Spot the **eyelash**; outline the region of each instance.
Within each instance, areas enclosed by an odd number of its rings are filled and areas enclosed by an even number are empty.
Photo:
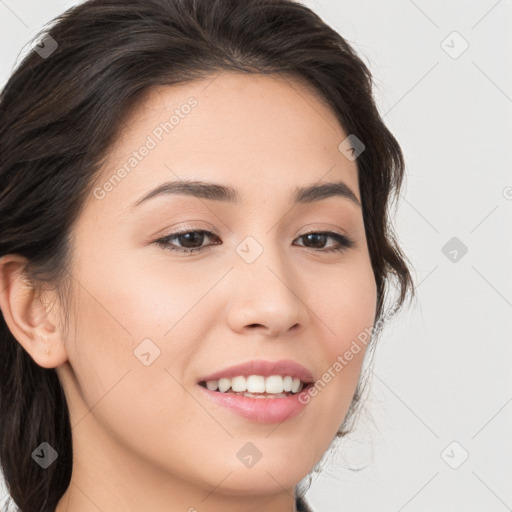
[[[174,246],[168,242],[176,237],[177,238],[181,235],[195,233],[205,233],[209,238],[218,236],[208,230],[192,230],[188,228],[184,228],[154,241],[159,247],[169,250],[188,254],[203,250],[212,246],[202,246],[202,247],[187,249]],[[300,239],[312,234],[321,235],[325,235],[337,241],[338,245],[325,249],[317,249],[305,247],[305,248],[315,252],[333,252],[340,253],[353,247],[355,242],[346,236],[335,232],[327,231],[310,231],[312,232],[305,233],[297,238]],[[217,243],[216,245],[221,245]]]

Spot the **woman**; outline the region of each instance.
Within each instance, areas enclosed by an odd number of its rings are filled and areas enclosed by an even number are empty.
[[[390,279],[399,285],[393,312],[403,304],[413,285],[406,260],[393,235],[388,212],[390,196],[399,193],[404,171],[402,150],[379,116],[372,95],[371,73],[343,38],[306,7],[290,0],[89,0],[65,12],[14,71],[0,96],[0,286],[2,367],[0,381],[0,459],[10,495],[21,511],[251,511],[310,510],[299,484],[312,473],[333,442],[348,432],[362,392],[361,365],[370,345],[369,335],[384,317]]]

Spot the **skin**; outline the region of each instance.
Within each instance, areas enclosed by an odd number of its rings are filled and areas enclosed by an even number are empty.
[[[2,293],[0,303],[10,330],[39,366],[56,369],[69,401],[73,439],[74,463],[71,485],[59,503],[56,512],[173,511],[294,511],[294,488],[323,456],[347,413],[360,373],[365,347],[310,402],[298,416],[278,424],[254,423],[206,399],[196,383],[201,376],[252,359],[291,359],[307,367],[318,380],[348,348],[360,332],[374,324],[376,292],[360,206],[340,196],[292,207],[291,195],[295,187],[343,180],[360,200],[357,165],[337,149],[346,136],[331,110],[301,82],[277,76],[224,73],[183,85],[153,88],[131,116],[102,169],[101,187],[156,127],[192,96],[199,102],[128,175],[100,200],[91,194],[73,230],[71,303],[62,305],[50,290],[40,297],[23,281],[20,271],[23,259],[11,254],[1,260]],[[178,195],[158,196],[130,210],[130,205],[161,183],[180,179],[202,180],[233,186],[244,200],[238,205]],[[222,243],[189,255],[165,249],[152,242],[182,227],[215,231]],[[354,246],[339,253],[329,252],[300,235],[313,230],[343,233],[354,241]],[[134,349],[147,337],[160,349],[160,355],[147,367],[134,355]],[[249,265],[235,250],[250,235],[263,247],[263,253]],[[256,445],[263,457],[249,469],[236,456],[248,441]],[[63,335],[62,313],[69,307],[70,333]],[[212,245],[216,239],[206,237],[195,246]],[[184,237],[171,240],[175,247],[186,244]],[[323,247],[336,246],[336,239],[326,238]]]

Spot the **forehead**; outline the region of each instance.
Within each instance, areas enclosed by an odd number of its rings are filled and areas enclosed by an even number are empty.
[[[280,75],[261,75],[223,72],[204,79],[172,86],[156,86],[146,90],[140,100],[122,120],[122,129],[111,150],[97,182],[99,186],[112,182],[107,196],[111,207],[125,208],[160,183],[182,179],[201,180],[228,184],[240,191],[242,200],[265,196],[278,199],[297,187],[315,182],[343,180],[358,195],[357,164],[347,158],[339,149],[339,145],[347,136],[333,112],[305,82]]]

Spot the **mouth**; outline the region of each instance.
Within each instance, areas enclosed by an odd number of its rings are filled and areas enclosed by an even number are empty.
[[[244,419],[256,423],[273,424],[290,420],[298,416],[306,407],[309,402],[308,389],[313,386],[313,382],[296,381],[290,385],[290,379],[274,376],[265,377],[265,387],[261,387],[263,376],[251,375],[247,377],[242,376],[233,378],[221,378],[217,380],[202,380],[197,383],[207,399],[211,400],[215,407],[222,407]],[[245,391],[242,378],[246,380]],[[267,379],[269,379],[269,387],[267,392]],[[281,388],[279,378],[283,384]]]
[[[259,399],[263,398],[267,399],[286,398],[294,396],[306,390],[312,386],[314,382],[305,382],[297,378],[293,378],[290,376],[272,376],[266,377],[253,375],[251,376],[242,376],[231,378],[223,378],[216,380],[203,381],[197,382],[201,387],[220,394],[230,394]]]
[[[251,422],[267,424],[288,421],[300,416],[310,402],[309,389],[314,385],[315,379],[313,372],[306,367],[290,359],[275,360],[252,360],[237,364],[200,377],[196,382],[205,398],[212,401],[213,407],[221,407]]]

